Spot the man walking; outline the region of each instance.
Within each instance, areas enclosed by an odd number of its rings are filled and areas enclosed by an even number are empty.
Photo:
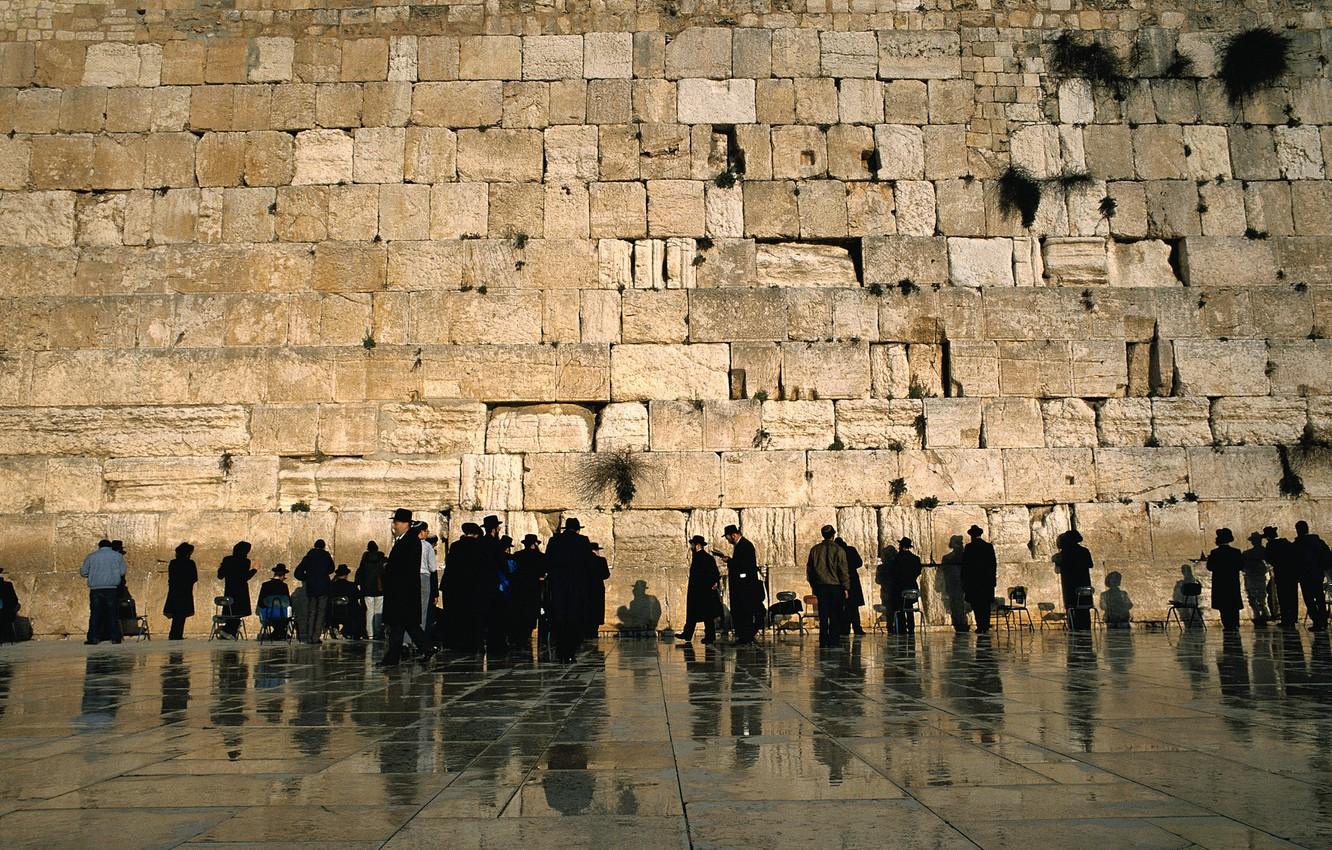
[[[384,598],[384,620],[387,627],[386,651],[379,664],[384,667],[391,667],[400,663],[404,633],[409,634],[419,654],[418,659],[423,665],[434,653],[434,649],[427,641],[420,625],[420,582],[421,542],[418,535],[410,533],[412,521],[412,511],[398,507],[392,517],[392,545],[383,578]]]
[[[85,557],[80,569],[80,575],[88,581],[90,612],[86,645],[94,645],[106,638],[117,644],[122,643],[122,634],[117,613],[117,589],[128,572],[124,557],[114,550],[110,541],[104,539],[99,541],[97,549]]]
[[[721,556],[728,566],[728,584],[732,621],[736,644],[743,645],[752,644],[762,622],[764,594],[762,582],[758,574],[757,558],[754,546],[735,525],[727,525],[723,534],[733,547],[732,555],[728,558]]]
[[[978,634],[989,633],[993,603],[997,581],[997,560],[993,545],[983,539],[983,529],[973,524],[967,531],[971,539],[964,548],[962,558],[962,578],[965,599],[972,609]]]
[[[822,540],[811,549],[807,561],[807,578],[818,601],[820,646],[839,646],[841,638],[844,606],[849,588],[849,574],[845,552],[835,541],[835,529],[830,525],[825,525],[821,530]]]
[[[720,599],[718,595],[720,575],[715,558],[706,551],[706,540],[699,534],[690,539],[691,561],[687,588],[686,611],[686,622],[679,636],[682,645],[691,643],[696,625],[701,620],[704,625],[703,644],[712,644],[715,640],[715,621],[720,615]]]
[[[333,560],[323,539],[317,539],[312,549],[307,552],[295,569],[294,577],[303,584],[307,599],[307,606],[299,634],[305,643],[314,645],[322,643],[322,638],[326,623],[327,606],[334,568]]]

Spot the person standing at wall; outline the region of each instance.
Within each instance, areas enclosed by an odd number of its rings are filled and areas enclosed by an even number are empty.
[[[15,622],[21,606],[14,584],[3,577],[4,568],[0,566],[0,643],[13,643],[17,641],[17,635],[15,629]]]
[[[843,629],[844,607],[849,586],[849,575],[845,551],[834,541],[835,528],[826,524],[821,530],[822,540],[811,548],[807,560],[807,579],[818,601],[819,627],[820,631],[819,640],[821,646],[840,646]]]
[[[1233,532],[1228,528],[1219,528],[1215,535],[1216,547],[1206,557],[1206,569],[1213,574],[1211,593],[1211,607],[1220,612],[1223,630],[1234,631],[1239,628],[1239,613],[1242,606],[1240,590],[1240,577],[1244,567],[1244,556],[1230,544],[1234,541]]]
[[[547,566],[546,611],[557,660],[566,663],[573,661],[586,632],[588,575],[592,572],[593,553],[589,539],[580,533],[582,525],[578,519],[570,517],[565,520],[563,530],[553,536],[549,542],[546,556]]]
[[[973,524],[968,530],[970,540],[962,551],[962,580],[965,600],[972,609],[978,634],[989,633],[991,616],[997,581],[997,561],[994,546],[983,538],[983,529]]]
[[[1277,527],[1268,526],[1264,528],[1265,550],[1267,562],[1272,568],[1273,582],[1276,586],[1281,629],[1288,631],[1295,630],[1298,620],[1299,611],[1298,606],[1301,566],[1299,553],[1292,542],[1280,537]]]
[[[235,641],[241,623],[241,618],[251,615],[252,611],[248,582],[257,572],[260,565],[256,562],[252,563],[250,558],[251,544],[246,541],[241,541],[234,545],[232,554],[223,558],[217,572],[217,578],[224,583],[224,596],[231,598],[231,604],[225,612],[229,618],[221,630]]]
[[[836,543],[845,551],[849,578],[848,594],[843,625],[843,635],[852,630],[856,635],[865,635],[861,621],[860,608],[864,606],[865,602],[859,571],[863,564],[863,559],[856,547],[848,544],[840,537],[836,537]]]
[[[429,525],[421,520],[413,524],[413,529],[421,543],[420,578],[421,610],[420,624],[423,630],[428,629],[428,617],[438,580],[437,575],[437,553],[435,548],[436,538],[429,534]]]
[[[1318,632],[1326,631],[1328,622],[1327,603],[1324,587],[1328,570],[1332,565],[1332,555],[1327,544],[1317,535],[1309,533],[1308,522],[1301,520],[1296,523],[1296,537],[1293,544],[1300,557],[1300,568],[1299,581],[1306,608],[1312,622],[1311,631]]]
[[[1244,588],[1251,611],[1254,628],[1263,628],[1268,625],[1269,613],[1267,602],[1267,590],[1268,578],[1262,532],[1255,532],[1249,535],[1250,548],[1242,552],[1244,563]]]
[[[194,615],[194,587],[198,579],[197,567],[192,558],[194,546],[187,542],[183,542],[175,548],[175,557],[168,563],[168,587],[162,615],[172,620],[168,640],[182,640],[186,619]]]
[[[383,577],[384,603],[383,617],[387,632],[385,653],[378,663],[382,667],[391,667],[400,664],[404,633],[409,634],[418,652],[421,663],[425,663],[435,653],[420,627],[420,581],[421,541],[418,534],[411,533],[412,511],[398,507],[392,516],[392,545]]]
[[[521,542],[523,548],[514,555],[513,592],[510,609],[510,641],[513,648],[523,652],[530,652],[533,631],[536,627],[540,610],[542,590],[546,575],[545,556],[540,549],[540,540],[536,534],[526,534]]]
[[[692,641],[696,624],[701,621],[704,625],[703,644],[712,644],[715,640],[716,620],[721,614],[720,598],[718,594],[720,575],[715,558],[706,551],[706,540],[699,534],[690,539],[691,562],[687,586],[686,609],[686,622],[679,636],[682,647]]]
[[[601,553],[601,545],[593,541],[590,545],[592,556],[587,578],[587,589],[588,601],[586,623],[586,637],[595,640],[599,636],[600,628],[605,623],[606,593],[606,582],[610,577],[610,567],[608,561]]]
[[[1071,529],[1059,536],[1057,543],[1059,549],[1058,560],[1062,594],[1066,610],[1070,611],[1070,629],[1080,631],[1091,630],[1091,612],[1087,609],[1072,611],[1077,601],[1077,589],[1091,586],[1091,572],[1093,561],[1090,552],[1081,545],[1083,537],[1076,529]]]
[[[911,611],[912,606],[904,605],[901,596],[903,592],[910,590],[919,592],[918,581],[923,568],[922,562],[915,552],[912,538],[904,537],[899,540],[897,551],[891,566],[891,583],[896,593],[893,611],[903,611],[900,616],[902,632],[913,633],[915,629],[914,615]],[[892,617],[891,627],[897,629],[897,617]]]
[[[326,623],[328,599],[334,570],[334,563],[323,539],[317,539],[312,549],[307,552],[295,569],[294,577],[303,584],[309,604],[300,628],[301,639],[306,643],[316,645],[321,643]]]
[[[736,644],[745,645],[752,644],[761,625],[764,612],[764,588],[758,573],[757,557],[754,546],[735,525],[728,525],[724,530],[724,536],[732,544],[733,550],[730,556],[719,555],[727,566],[728,588],[733,630]]]
[[[80,575],[88,581],[90,611],[89,624],[85,645],[95,645],[106,638],[117,644],[122,643],[122,633],[119,625],[117,606],[117,590],[127,571],[124,557],[113,549],[110,541],[101,539],[96,550],[86,556],[80,568]]]
[[[365,630],[367,639],[380,639],[382,635],[383,590],[382,579],[386,559],[375,541],[367,541],[366,551],[362,555],[354,580],[365,606],[366,619]]]

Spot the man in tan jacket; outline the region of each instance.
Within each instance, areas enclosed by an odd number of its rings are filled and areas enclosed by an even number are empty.
[[[807,563],[807,578],[818,601],[820,646],[839,646],[841,642],[843,611],[849,587],[849,572],[845,551],[835,541],[835,529],[829,524],[821,529],[822,541],[811,548]]]

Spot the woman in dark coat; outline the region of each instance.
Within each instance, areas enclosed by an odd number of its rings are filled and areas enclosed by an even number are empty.
[[[1071,609],[1076,602],[1076,592],[1078,588],[1092,586],[1090,573],[1093,563],[1090,553],[1086,548],[1080,545],[1083,539],[1082,535],[1076,530],[1069,530],[1060,536],[1058,540],[1059,552],[1057,557],[1063,598],[1066,609]],[[1090,610],[1081,610],[1072,613],[1070,620],[1070,628],[1074,630],[1090,630]]]
[[[715,641],[716,621],[723,613],[719,594],[720,574],[715,557],[706,551],[706,540],[700,535],[694,535],[690,541],[692,555],[687,587],[686,612],[686,622],[679,636],[680,641],[687,643],[692,641],[695,625],[701,621],[704,625],[703,644],[711,644]]]
[[[1240,584],[1240,578],[1245,564],[1242,552],[1230,545],[1234,539],[1233,534],[1229,528],[1221,528],[1216,531],[1216,547],[1207,555],[1206,569],[1213,574],[1211,598],[1211,607],[1219,611],[1224,631],[1233,631],[1239,629],[1239,613],[1242,606]]]
[[[248,556],[252,545],[244,540],[234,545],[232,555],[224,557],[217,572],[217,578],[224,582],[224,595],[231,598],[232,602],[230,609],[227,613],[235,617],[224,626],[223,630],[234,638],[240,627],[240,618],[250,616],[252,612],[248,583],[249,579],[256,575],[258,564],[253,564]]]
[[[175,549],[175,558],[168,563],[168,588],[163,610],[163,615],[171,620],[169,640],[182,640],[185,620],[195,614],[193,589],[198,579],[197,569],[192,557],[194,547],[187,542],[183,542]]]

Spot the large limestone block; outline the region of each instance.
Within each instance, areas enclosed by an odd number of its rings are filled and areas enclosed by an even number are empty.
[[[723,79],[731,75],[733,53],[732,44],[732,30],[725,27],[688,27],[674,36],[665,47],[665,76],[669,79],[698,78]]]
[[[622,338],[626,342],[681,343],[685,341],[689,333],[688,323],[691,318],[687,292],[679,290],[631,290],[623,293],[621,308],[622,326]]]
[[[769,400],[762,403],[762,433],[756,436],[761,447],[775,449],[827,449],[834,439],[835,421],[834,402],[825,400],[787,401]]]
[[[298,501],[304,501],[316,510],[381,509],[388,511],[397,506],[440,506],[457,504],[459,499],[461,460],[399,460],[389,461],[340,458],[322,462],[311,462],[283,459],[279,474],[279,504],[286,507]]]
[[[1152,399],[1152,437],[1156,444],[1163,446],[1208,446],[1213,440],[1210,419],[1210,405],[1205,398]]]
[[[757,276],[756,285],[762,287],[858,287],[854,264],[846,248],[837,246],[791,243],[773,244],[758,244],[755,259]]]
[[[694,289],[689,292],[689,337],[692,342],[781,341],[787,337],[787,313],[785,296],[780,289],[760,289]]]
[[[1109,270],[1105,240],[1098,237],[1052,237],[1044,240],[1042,247],[1042,264],[1048,280],[1052,285],[1069,286],[1100,286],[1109,283]]]
[[[880,505],[893,503],[893,482],[901,476],[899,453],[888,450],[844,450],[840,451],[812,451],[808,453],[808,467],[810,475],[809,501],[815,505]]]
[[[244,452],[249,442],[249,415],[242,406],[143,407],[143,406],[97,408],[0,408],[0,454],[127,456],[221,455],[226,452]]]
[[[584,406],[555,404],[497,408],[491,413],[486,432],[486,447],[488,451],[509,453],[570,451],[575,452],[591,452],[596,416]]]
[[[1152,433],[1152,400],[1144,398],[1107,399],[1098,406],[1096,416],[1097,437],[1099,445],[1109,447],[1138,447],[1145,446]]]
[[[943,398],[926,398],[924,402],[924,414],[925,444],[930,448],[978,448],[981,442],[983,409],[986,403],[979,399]]]
[[[115,511],[155,511],[170,510],[184,504],[204,509],[221,507],[222,489],[225,474],[216,458],[115,458],[106,461],[102,470],[106,489],[106,508]]]
[[[1259,340],[1232,340],[1183,339],[1174,341],[1175,389],[1177,394],[1188,396],[1264,396],[1270,392],[1270,383],[1266,374],[1268,359],[1266,342]]]
[[[922,442],[917,420],[924,414],[921,400],[903,399],[877,399],[847,399],[836,402],[836,437],[849,449],[881,449],[920,448]]]
[[[876,284],[888,288],[908,280],[919,286],[948,283],[949,279],[948,262],[948,241],[941,238],[903,235],[897,236],[885,236],[865,237],[862,242],[865,281],[869,284]]]
[[[1200,520],[1198,504],[1190,502],[1148,504],[1148,515],[1153,559],[1159,562],[1172,561],[1179,562],[1192,561],[1200,557],[1206,550],[1200,531]]]
[[[878,76],[882,79],[941,79],[957,77],[961,74],[960,41],[958,33],[949,31],[882,30],[877,33],[878,43]]]
[[[953,237],[947,240],[949,269],[951,282],[957,286],[990,287],[1014,286],[1012,240],[1004,238],[975,238]]]
[[[1179,498],[1189,491],[1188,462],[1184,448],[1102,448],[1095,451],[1095,465],[1097,492],[1101,500],[1131,499],[1138,500],[1160,500],[1174,496]]]
[[[1182,282],[1176,277],[1170,262],[1171,247],[1168,243],[1157,240],[1141,240],[1133,242],[1116,242],[1109,246],[1107,261],[1108,282],[1111,286],[1135,288],[1140,287],[1178,287]]]
[[[563,345],[556,347],[533,345],[497,345],[473,347],[447,347],[432,349],[423,356],[424,390],[429,399],[468,399],[498,402],[584,401],[605,401],[610,395],[610,356],[605,345]]]
[[[1071,447],[1094,447],[1098,445],[1096,426],[1096,413],[1092,406],[1080,398],[1045,400],[1041,404],[1041,411],[1045,435],[1045,445],[1052,448]]]
[[[651,436],[651,446],[654,451],[681,451],[700,450],[703,446],[704,418],[704,403],[679,400],[657,400],[649,403],[649,432]]]
[[[681,124],[753,124],[756,120],[755,81],[750,79],[715,80],[699,79],[681,79],[678,84],[677,104],[678,118]]]
[[[686,514],[680,511],[660,510],[634,510],[615,513],[614,518],[614,569],[630,569],[646,567],[678,567],[684,556]]]
[[[820,35],[820,68],[823,76],[838,78],[875,78],[877,69],[879,52],[874,33],[864,32],[822,31]]]
[[[1000,394],[998,345],[988,341],[957,340],[949,344],[949,369],[950,395],[961,397],[992,397]]]
[[[652,452],[644,454],[646,469],[633,502],[634,508],[670,508],[715,507],[720,503],[721,485],[720,459],[714,452]]]
[[[796,510],[789,508],[758,507],[742,509],[740,527],[745,537],[754,544],[759,565],[775,569],[788,569],[796,565],[795,540]],[[719,551],[729,553],[731,547],[727,546]]]
[[[934,496],[941,503],[997,504],[1004,502],[1004,451],[989,449],[927,449],[922,451],[908,450],[901,453],[901,471],[908,488],[904,503]]]
[[[523,493],[522,489],[524,472],[523,456],[510,454],[467,454],[462,457],[459,504],[470,506],[475,509],[518,510],[523,507]]]
[[[1138,503],[1124,504],[1112,502],[1108,503],[1080,503],[1073,506],[1078,530],[1083,537],[1083,544],[1091,551],[1096,567],[1106,570],[1138,565],[1147,559],[1151,541],[1146,504]],[[1125,586],[1132,593],[1136,589],[1130,585]]]
[[[1045,445],[1040,403],[1035,399],[1015,398],[988,399],[983,406],[983,428],[980,444],[987,448],[1039,448]]]
[[[809,483],[807,479],[805,453],[801,451],[764,451],[724,452],[721,457],[722,491],[722,504],[733,507],[773,507],[803,505],[808,501]]]
[[[1219,398],[1212,402],[1211,419],[1214,438],[1229,445],[1289,445],[1299,442],[1308,419],[1308,405],[1302,397],[1264,397]]]
[[[835,342],[831,343],[786,343],[782,344],[783,360],[782,382],[785,398],[869,398],[870,384],[869,353],[867,342]]]
[[[523,63],[522,72],[524,80],[548,80],[579,79],[583,77],[584,44],[582,35],[547,35],[543,36],[524,36],[523,41]]]
[[[1127,388],[1127,359],[1125,342],[1115,340],[1074,340],[1070,345],[1070,362],[1072,382],[1072,395],[1087,397],[1111,397],[1124,395]]]
[[[1269,356],[1271,364],[1271,385],[1273,393],[1305,396],[1332,395],[1332,370],[1327,369],[1327,364],[1332,361],[1332,340],[1313,339],[1309,340],[1275,340],[1269,343]]]
[[[294,153],[295,167],[291,182],[295,185],[348,183],[354,179],[354,144],[352,136],[340,130],[328,129],[312,129],[297,133]]]
[[[538,130],[514,129],[468,130],[458,132],[457,168],[460,179],[511,183],[540,181],[543,175],[544,159],[544,135]]]
[[[1094,498],[1096,490],[1096,476],[1092,461],[1093,455],[1090,449],[1066,448],[1062,449],[1004,449],[1003,454],[1004,479],[1007,501],[1011,503],[1032,504],[1059,502],[1087,501]]]
[[[649,344],[615,345],[610,354],[611,398],[616,401],[659,399],[729,399],[729,350],[725,344],[669,345]]]
[[[736,343],[731,345],[731,364],[733,372],[737,374],[744,372],[744,395],[752,399],[763,393],[766,398],[777,398],[780,387],[781,353],[779,345],[775,343]]]
[[[321,405],[317,441],[317,451],[325,456],[348,455],[360,456],[373,453],[379,444],[377,431],[378,413],[377,404],[361,404]]]
[[[600,451],[610,451],[625,448],[641,451],[646,451],[649,445],[649,412],[647,406],[639,402],[616,402],[604,406],[598,415],[596,434],[596,448]]]
[[[1190,479],[1194,491],[1200,499],[1250,499],[1273,498],[1279,496],[1278,483],[1282,476],[1282,468],[1276,447],[1243,447],[1214,448],[1202,447],[1187,449]]]
[[[727,451],[753,448],[760,439],[762,416],[762,403],[755,400],[706,401],[703,412],[703,448],[710,451]]]
[[[931,517],[932,511],[907,506],[881,507],[878,512],[879,536],[884,549],[877,553],[880,558],[890,546],[896,552],[902,538],[906,537],[912,540],[915,551],[925,560],[930,560],[934,549]],[[873,563],[867,558],[867,562]]]
[[[0,192],[0,246],[41,247],[57,247],[73,245],[75,237],[75,193],[53,191],[24,193]]]
[[[1182,240],[1179,257],[1181,274],[1187,285],[1197,287],[1227,287],[1261,285],[1276,285],[1280,283],[1277,273],[1280,267],[1275,256],[1275,246],[1270,240],[1227,237],[1188,236]]]

